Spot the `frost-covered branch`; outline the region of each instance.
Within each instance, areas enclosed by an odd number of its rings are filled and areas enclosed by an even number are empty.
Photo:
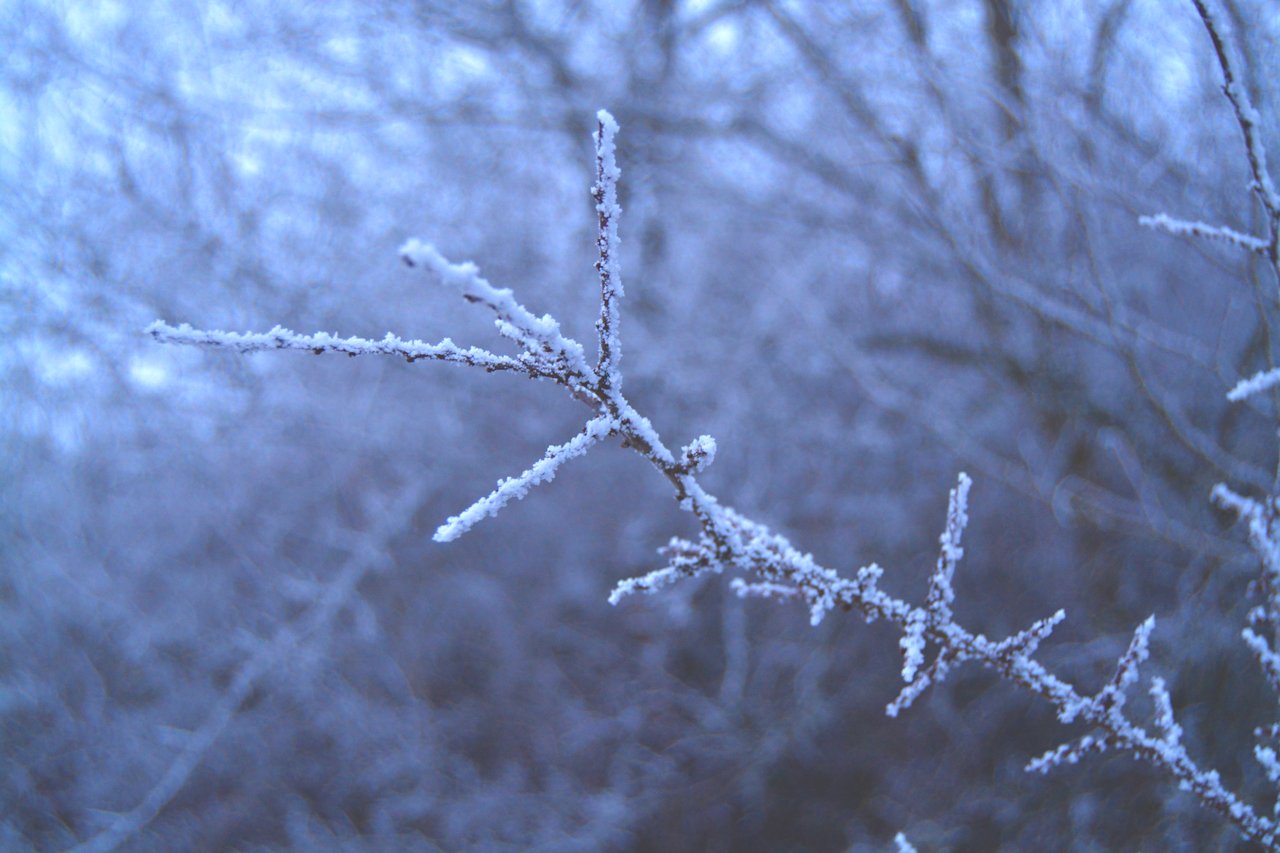
[[[1062,722],[1087,724],[1093,731],[1032,761],[1028,768],[1044,772],[1064,761],[1073,763],[1087,754],[1108,749],[1128,753],[1163,769],[1208,807],[1232,822],[1246,836],[1269,846],[1277,845],[1277,824],[1259,814],[1222,785],[1218,773],[1198,767],[1181,743],[1171,711],[1158,709],[1154,734],[1132,721],[1124,712],[1125,691],[1137,680],[1139,667],[1148,655],[1148,641],[1155,624],[1154,616],[1140,624],[1114,675],[1096,695],[1085,695],[1044,668],[1032,655],[1064,617],[1062,611],[998,642],[963,627],[939,607],[916,607],[877,588],[883,570],[874,565],[865,566],[851,580],[819,565],[768,529],[716,504],[698,550],[685,541],[668,567],[644,577],[619,583],[611,602],[633,591],[652,591],[681,578],[729,566],[760,579],[754,584],[737,585],[739,590],[802,598],[808,603],[815,623],[830,609],[861,612],[869,621],[882,618],[899,625],[906,635],[908,685],[886,710],[896,716],[957,664],[974,661],[1053,703]],[[953,493],[943,545],[958,548],[964,513],[959,511],[966,477]],[[955,561],[941,558],[930,589],[948,588]],[[926,643],[937,647],[932,663],[924,665]]]
[[[1155,708],[1154,721],[1156,726],[1166,743],[1175,747],[1181,743],[1182,728],[1175,722],[1170,695],[1163,679],[1159,677],[1152,677],[1149,690]]]
[[[599,275],[601,299],[600,316],[596,324],[599,342],[598,372],[603,388],[620,388],[622,379],[619,369],[621,346],[619,335],[620,318],[616,300],[624,295],[618,256],[619,250],[618,221],[622,211],[617,199],[617,185],[621,172],[617,165],[615,137],[618,130],[618,124],[606,110],[597,112],[597,129],[594,135],[596,168],[596,181],[592,189],[592,196],[596,204],[598,230],[596,242],[599,257],[595,265]]]
[[[436,344],[428,344],[418,340],[404,340],[390,333],[380,340],[351,337],[343,338],[323,332],[309,335],[298,334],[279,325],[264,333],[243,333],[196,329],[185,322],[175,327],[158,320],[143,330],[159,342],[219,348],[244,353],[272,350],[304,350],[314,354],[337,353],[352,357],[371,354],[394,355],[412,362],[419,360],[438,360],[478,367],[490,372],[504,370],[516,371],[533,376],[541,375],[532,363],[500,355],[475,347],[461,348],[447,338]]]
[[[1242,134],[1245,152],[1251,175],[1250,188],[1258,199],[1266,218],[1267,237],[1263,238],[1241,233],[1226,227],[1214,226],[1199,222],[1178,220],[1163,214],[1140,218],[1141,224],[1181,236],[1193,236],[1226,241],[1242,249],[1265,256],[1276,278],[1276,284],[1280,287],[1280,197],[1269,170],[1265,145],[1261,137],[1261,116],[1252,104],[1246,87],[1238,78],[1233,61],[1222,36],[1222,27],[1206,0],[1192,0],[1212,44],[1217,62],[1223,77],[1222,90],[1232,108],[1234,116]]]
[[[1227,393],[1227,399],[1233,402],[1238,402],[1268,390],[1280,384],[1280,368],[1260,372],[1251,377],[1240,381]]]
[[[955,598],[952,581],[957,563],[963,556],[962,538],[964,530],[968,523],[968,495],[973,482],[968,475],[961,472],[957,486],[950,493],[945,530],[940,538],[941,547],[935,571],[931,578],[926,606],[943,619],[951,619],[951,607]]]
[[[591,419],[578,435],[564,444],[550,446],[541,459],[518,476],[505,479],[499,482],[495,490],[440,526],[433,537],[437,542],[447,542],[456,539],[485,517],[493,516],[512,499],[522,499],[534,485],[553,480],[559,467],[568,460],[585,454],[589,448],[609,435],[615,424],[608,416]]]
[[[469,302],[482,304],[495,314],[495,324],[500,334],[514,341],[524,350],[522,357],[541,366],[557,370],[555,378],[569,377],[584,381],[590,372],[580,343],[563,335],[557,321],[549,315],[537,317],[515,299],[510,289],[494,287],[478,273],[476,265],[470,262],[451,263],[431,244],[411,238],[400,249],[400,258],[408,267],[422,267],[433,273],[444,286],[458,291]]]
[[[1249,543],[1259,561],[1259,578],[1254,588],[1262,602],[1248,612],[1248,626],[1241,630],[1242,639],[1251,651],[1268,683],[1280,694],[1280,562],[1280,498],[1273,494],[1258,500],[1237,493],[1222,483],[1212,490],[1212,501],[1247,524]],[[1280,195],[1269,172],[1265,147],[1261,138],[1261,117],[1250,101],[1247,89],[1238,79],[1221,33],[1221,26],[1205,0],[1192,0],[1209,36],[1224,79],[1223,92],[1230,103],[1243,136],[1245,152],[1252,178],[1251,188],[1265,212],[1269,238],[1265,240],[1232,233],[1229,241],[1248,251],[1265,255],[1280,285]],[[1280,385],[1280,369],[1268,369],[1238,382],[1227,395],[1229,401],[1239,402]],[[1280,795],[1280,766],[1274,747],[1259,743],[1253,753]],[[1176,742],[1180,734],[1167,710],[1168,698],[1161,683],[1158,693],[1153,685],[1158,717],[1165,720],[1168,740]],[[1257,736],[1276,742],[1280,727],[1274,726],[1257,730]],[[1280,816],[1280,797],[1274,810]]]
[[[1197,223],[1177,223],[1162,215],[1143,222],[1174,233],[1223,238],[1243,249],[1266,256],[1280,285],[1280,197],[1269,171],[1265,147],[1260,135],[1262,118],[1252,105],[1246,88],[1238,79],[1218,21],[1205,0],[1192,0],[1211,42],[1224,80],[1222,91],[1230,103],[1243,137],[1246,157],[1252,177],[1251,188],[1266,215],[1268,238],[1262,239]],[[1255,589],[1262,602],[1249,611],[1248,624],[1240,633],[1270,685],[1280,694],[1280,550],[1280,498],[1273,494],[1259,501],[1237,493],[1222,483],[1214,487],[1211,498],[1220,508],[1233,512],[1248,525],[1249,544],[1259,560],[1259,577]],[[1226,395],[1229,401],[1239,402],[1280,385],[1280,369],[1268,369],[1238,382]],[[1158,720],[1170,744],[1177,745],[1182,733],[1173,721],[1167,692],[1161,682],[1152,685]],[[1255,748],[1255,756],[1280,794],[1280,766],[1274,748],[1260,743]],[[1256,735],[1276,740],[1278,726],[1258,730]],[[1280,815],[1280,798],[1274,810]]]
[[[939,555],[922,607],[880,590],[881,567],[871,563],[847,577],[819,564],[784,537],[724,505],[700,485],[698,477],[714,460],[716,444],[709,436],[701,436],[673,454],[650,422],[624,396],[619,369],[618,303],[623,293],[617,265],[619,207],[616,194],[615,123],[606,111],[597,114],[596,151],[597,272],[600,278],[599,357],[595,366],[587,363],[581,345],[564,335],[554,317],[534,315],[517,302],[510,290],[494,288],[471,263],[453,264],[431,245],[412,239],[400,249],[403,261],[493,312],[498,331],[522,350],[509,360],[480,349],[470,356],[483,369],[515,369],[556,382],[592,411],[584,431],[565,444],[549,448],[544,457],[519,476],[501,481],[495,491],[440,527],[436,539],[451,540],[535,485],[552,477],[559,465],[609,436],[618,436],[624,445],[639,454],[671,484],[678,505],[697,519],[697,539],[673,538],[661,552],[667,564],[647,574],[619,582],[608,599],[614,605],[632,593],[652,593],[685,578],[729,570],[751,580],[735,583],[737,593],[803,600],[815,626],[832,610],[857,611],[869,621],[883,619],[902,628],[904,690],[886,709],[891,716],[900,713],[953,668],[968,661],[984,666],[1053,704],[1062,723],[1081,723],[1090,730],[1082,737],[1031,762],[1032,769],[1045,770],[1103,748],[1123,751],[1161,768],[1206,806],[1225,817],[1249,838],[1271,847],[1277,844],[1277,822],[1260,815],[1223,786],[1215,772],[1199,768],[1182,746],[1162,682],[1151,683],[1157,706],[1154,735],[1125,715],[1125,699],[1147,654],[1155,617],[1140,624],[1112,679],[1090,696],[1048,671],[1033,655],[1066,615],[1060,611],[998,641],[958,624],[953,613],[955,571],[962,556],[971,481],[963,473],[951,494]],[[286,348],[270,333],[261,337],[189,331],[160,339],[237,349]],[[453,347],[425,357],[462,361],[455,353],[474,353]],[[279,339],[302,341],[291,348],[308,349],[320,336],[290,338],[280,331]]]
[[[1248,615],[1249,625],[1240,633],[1271,687],[1280,695],[1280,649],[1276,648],[1280,637],[1280,498],[1273,496],[1261,501],[1240,495],[1221,484],[1213,489],[1212,498],[1222,508],[1233,512],[1247,524],[1250,545],[1259,560],[1260,572],[1256,588],[1262,603],[1251,609]],[[1275,789],[1276,813],[1280,816],[1280,765],[1274,747],[1259,742],[1255,747],[1254,754]],[[1274,725],[1254,731],[1257,737],[1275,742],[1280,739],[1280,726]]]
[[[1265,256],[1280,286],[1280,198],[1268,168],[1265,146],[1260,137],[1261,117],[1250,101],[1247,89],[1238,79],[1221,33],[1221,26],[1205,0],[1192,0],[1211,42],[1224,80],[1222,91],[1231,105],[1241,132],[1252,178],[1251,187],[1266,217],[1267,236],[1266,240],[1198,223],[1178,223],[1162,215],[1143,222],[1173,233],[1224,239],[1242,249]],[[1259,501],[1239,494],[1221,483],[1214,488],[1211,497],[1218,506],[1233,513],[1248,526],[1249,544],[1259,560],[1259,578],[1254,588],[1262,602],[1249,611],[1248,624],[1240,633],[1270,685],[1280,694],[1280,582],[1280,498],[1273,494]],[[1151,693],[1155,705],[1157,726],[1163,731],[1165,744],[1170,751],[1180,751],[1181,730],[1174,721],[1169,697],[1162,681],[1152,680]],[[1262,371],[1236,384],[1226,396],[1235,403],[1280,385],[1280,368]],[[1274,789],[1273,796],[1280,793],[1280,764],[1274,746],[1259,742],[1253,752]],[[1280,726],[1274,725],[1256,730],[1258,738],[1276,742]],[[1267,838],[1259,840],[1273,848],[1277,847],[1275,820]],[[1273,812],[1280,817],[1280,797],[1276,797]]]
[[[1261,116],[1252,104],[1246,87],[1237,78],[1232,61],[1221,34],[1222,29],[1205,0],[1192,0],[1210,38],[1224,79],[1222,90],[1232,107],[1243,137],[1252,178],[1252,187],[1270,220],[1272,236],[1271,245],[1271,258],[1276,259],[1276,228],[1280,218],[1280,196],[1269,172],[1265,146],[1261,138]]]
[[[1197,221],[1186,221],[1172,218],[1162,213],[1157,215],[1139,217],[1138,224],[1177,236],[1191,236],[1209,239],[1221,240],[1251,252],[1266,256],[1270,245],[1266,240],[1222,226],[1215,226]]]
[[[1236,493],[1220,483],[1212,492],[1212,499],[1221,508],[1235,513],[1239,519],[1247,524],[1250,547],[1259,559],[1259,578],[1256,586],[1261,602],[1248,613],[1249,625],[1243,632],[1244,639],[1254,653],[1271,683],[1280,693],[1280,659],[1275,648],[1275,639],[1280,628],[1280,498],[1272,497],[1262,500],[1256,500]]]

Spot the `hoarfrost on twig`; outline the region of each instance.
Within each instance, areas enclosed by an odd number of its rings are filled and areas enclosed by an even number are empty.
[[[450,518],[438,528],[433,537],[437,542],[447,542],[456,539],[485,517],[493,516],[513,499],[523,499],[533,486],[553,480],[559,467],[570,459],[583,455],[591,446],[607,437],[616,425],[609,417],[598,417],[588,422],[582,432],[564,444],[549,447],[543,457],[519,475],[501,480],[494,491],[474,503],[462,512]]]
[[[803,599],[815,626],[832,610],[857,611],[868,620],[883,619],[902,627],[904,689],[886,709],[891,716],[901,712],[954,666],[972,660],[1053,704],[1063,723],[1080,722],[1092,731],[1034,759],[1027,768],[1042,771],[1107,748],[1130,753],[1165,770],[1204,805],[1229,819],[1244,835],[1269,847],[1277,843],[1277,822],[1259,814],[1222,786],[1218,773],[1197,767],[1184,748],[1163,680],[1151,680],[1156,736],[1132,721],[1125,713],[1125,699],[1149,653],[1154,616],[1139,624],[1110,681],[1093,696],[1083,695],[1033,658],[1040,644],[1064,618],[1062,610],[998,642],[961,626],[954,617],[954,573],[962,557],[971,479],[962,473],[951,493],[937,561],[923,606],[915,606],[880,589],[881,568],[874,564],[858,569],[852,580],[824,567],[784,537],[729,508],[705,490],[696,478],[715,457],[716,444],[702,435],[673,455],[653,426],[622,394],[618,302],[623,292],[618,264],[616,122],[604,110],[597,114],[596,153],[597,271],[600,279],[599,356],[595,366],[587,363],[582,346],[564,335],[554,317],[530,313],[508,289],[493,287],[472,263],[451,263],[432,244],[410,239],[399,250],[406,265],[428,269],[442,283],[493,312],[498,332],[521,347],[519,356],[507,357],[445,341],[432,345],[388,336],[381,341],[320,335],[303,336],[278,328],[261,335],[201,331],[157,322],[147,330],[159,340],[219,347],[245,352],[263,349],[297,349],[350,354],[380,353],[469,364],[487,370],[512,370],[559,383],[593,412],[582,432],[564,444],[550,447],[542,459],[439,527],[435,538],[448,541],[554,475],[559,466],[614,433],[670,482],[678,505],[693,514],[700,530],[696,540],[674,538],[663,550],[668,565],[641,576],[620,581],[608,598],[612,605],[631,593],[656,591],[684,578],[730,569],[754,579],[749,583],[737,578],[733,589],[740,595]],[[1280,618],[1280,538],[1272,534],[1275,510],[1219,487],[1213,498],[1250,521],[1251,541],[1262,556],[1271,593],[1265,618]],[[1270,213],[1278,207],[1246,99],[1222,57],[1230,96],[1246,136],[1258,195]],[[1157,216],[1146,223],[1175,233],[1217,237],[1258,252],[1259,240],[1229,230]],[[1277,763],[1269,746],[1256,753],[1270,776]],[[1265,664],[1272,648],[1259,638],[1251,643]],[[1212,20],[1199,0],[1194,0],[1219,48]],[[1275,257],[1275,221],[1267,251]],[[899,850],[911,849],[903,836],[897,836]],[[926,650],[935,649],[934,661],[926,663]]]

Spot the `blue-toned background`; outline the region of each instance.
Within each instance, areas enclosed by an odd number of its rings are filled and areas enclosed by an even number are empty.
[[[1041,655],[1059,673],[1096,690],[1139,621],[1157,614],[1151,672],[1165,675],[1192,753],[1245,791],[1261,795],[1250,730],[1275,719],[1275,704],[1239,637],[1255,565],[1242,532],[1207,501],[1215,482],[1258,495],[1273,488],[1278,456],[1272,401],[1228,404],[1225,391],[1278,356],[1276,283],[1239,251],[1140,228],[1138,216],[1157,213],[1259,230],[1243,148],[1208,40],[1190,3],[1149,0],[954,0],[643,2],[0,2],[0,849],[62,850],[96,837],[129,850],[885,850],[901,829],[923,850],[1230,850],[1236,834],[1151,769],[1108,755],[1041,777],[1021,768],[1069,735],[1046,704],[976,669],[962,669],[897,721],[882,714],[901,684],[896,632],[839,614],[812,630],[803,606],[737,600],[716,576],[609,607],[614,582],[662,565],[655,548],[691,529],[659,475],[611,444],[450,546],[430,542],[435,526],[575,432],[585,413],[557,388],[445,365],[285,353],[242,356],[157,345],[141,333],[156,318],[208,328],[442,339],[503,349],[487,317],[396,260],[405,237],[426,238],[590,343],[596,296],[590,132],[602,106],[620,122],[624,367],[632,400],[675,447],[708,432],[720,447],[704,485],[841,572],[877,560],[892,592],[921,600],[956,472],[975,477],[957,614],[969,627],[999,637],[1064,607],[1069,618]],[[1221,17],[1271,141],[1280,115],[1280,18],[1268,0],[1227,0]]]

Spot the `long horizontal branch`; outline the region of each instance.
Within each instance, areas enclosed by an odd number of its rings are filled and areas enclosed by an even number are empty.
[[[159,342],[226,349],[241,353],[247,353],[270,350],[302,350],[315,354],[336,353],[353,357],[372,354],[400,356],[409,362],[421,360],[436,360],[478,367],[488,372],[512,371],[543,378],[553,378],[531,360],[498,355],[477,347],[462,348],[448,338],[434,345],[417,340],[405,340],[390,333],[380,340],[351,337],[344,338],[326,333],[299,334],[278,325],[264,333],[244,333],[197,329],[186,323],[176,326],[157,320],[143,330]]]
[[[1265,257],[1269,254],[1269,242],[1260,238],[1239,232],[1224,226],[1215,226],[1202,222],[1175,219],[1162,213],[1151,216],[1141,216],[1138,221],[1140,225],[1162,231],[1177,236],[1190,236],[1223,241],[1249,252],[1259,254]]]

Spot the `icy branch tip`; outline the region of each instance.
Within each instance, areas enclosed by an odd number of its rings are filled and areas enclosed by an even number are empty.
[[[599,109],[596,115],[597,120],[604,131],[606,142],[611,142],[613,137],[618,132],[619,127],[616,121],[609,111],[605,109]]]
[[[409,267],[423,267],[437,274],[444,284],[467,293],[473,290],[488,292],[494,289],[479,274],[478,267],[471,261],[456,263],[451,262],[445,257],[430,243],[413,238],[406,241],[399,249],[400,258]]]
[[[1238,402],[1270,389],[1280,383],[1280,369],[1273,369],[1256,374],[1237,383],[1227,395],[1227,399],[1232,402]]]
[[[486,517],[493,516],[512,500],[522,500],[533,486],[553,480],[560,466],[570,459],[581,456],[592,446],[608,437],[618,426],[617,421],[606,415],[589,420],[581,432],[564,444],[549,446],[543,457],[519,475],[500,480],[496,489],[438,527],[433,537],[436,542],[445,543],[456,539]]]
[[[1174,220],[1165,213],[1160,213],[1153,215],[1143,215],[1138,217],[1138,222],[1140,226],[1155,229],[1171,228],[1175,226]]]
[[[185,322],[175,326],[169,324],[163,320],[157,319],[143,329],[143,333],[152,337],[161,342],[170,342],[174,343],[187,342],[193,342],[200,338],[201,332]]]
[[[497,289],[480,276],[478,267],[471,261],[456,263],[450,262],[431,244],[414,238],[406,241],[399,249],[400,258],[408,267],[423,267],[436,275],[445,286],[456,290],[469,298],[473,297],[492,303],[500,303],[517,313],[528,314],[515,303],[507,304],[511,297],[510,291],[506,289]]]
[[[438,270],[452,266],[439,252],[433,245],[412,237],[404,243],[398,250],[398,254],[406,266],[413,267],[423,266],[433,270]]]
[[[717,448],[715,439],[708,435],[702,435],[682,449],[681,467],[685,469],[690,473],[702,473],[714,460]]]
[[[606,109],[597,111],[598,131],[593,135],[602,172],[600,176],[608,184],[615,184],[621,176],[621,171],[617,165],[615,137],[619,130],[619,126],[611,114]],[[603,194],[610,196],[607,200],[603,198],[599,200],[608,204],[611,209],[616,206],[615,186],[601,187]]]
[[[943,544],[950,544],[958,549],[961,535],[968,523],[968,498],[973,482],[967,473],[960,472],[957,479],[957,486],[950,491],[947,526],[943,536]]]

